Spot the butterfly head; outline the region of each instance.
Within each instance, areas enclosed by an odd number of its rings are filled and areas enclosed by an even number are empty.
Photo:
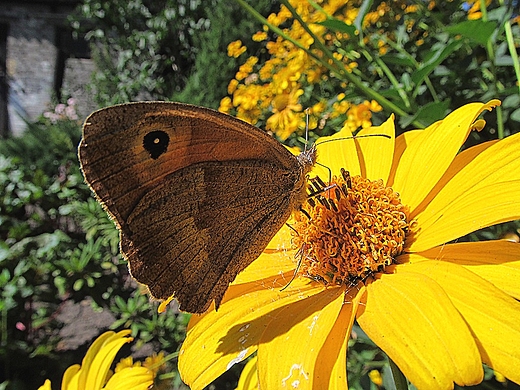
[[[305,175],[307,175],[311,170],[316,163],[317,157],[317,152],[316,147],[314,144],[311,148],[300,153],[297,157],[297,159],[299,163],[302,168],[304,176]]]

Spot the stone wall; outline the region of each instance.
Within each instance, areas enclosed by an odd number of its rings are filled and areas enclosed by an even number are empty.
[[[46,111],[50,110],[57,103],[57,96],[61,94],[62,103],[72,96],[76,100],[80,118],[83,118],[95,108],[87,87],[94,68],[92,61],[87,58],[74,58],[74,44],[71,39],[63,40],[63,36],[71,33],[66,27],[66,17],[74,8],[78,1],[22,1],[12,2],[3,0],[0,9],[0,23],[8,26],[4,30],[7,36],[3,37],[6,42],[5,63],[8,98],[7,103],[7,121],[0,121],[8,123],[8,132],[12,135],[19,135],[25,129],[25,121],[33,120]],[[64,40],[69,46],[64,46]],[[5,129],[0,129],[4,135]]]

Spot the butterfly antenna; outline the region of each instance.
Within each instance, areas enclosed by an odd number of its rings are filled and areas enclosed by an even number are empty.
[[[354,135],[347,137],[343,137],[325,140],[321,142],[318,142],[314,145],[319,145],[330,142],[342,140],[353,139],[363,138],[381,136],[379,137],[384,137],[389,139],[393,137],[387,134],[363,134],[361,135]]]
[[[280,292],[283,291],[288,288],[290,284],[294,281],[301,267],[304,254],[305,246],[305,242],[295,255],[295,258],[299,258],[298,259],[297,265],[293,274],[291,278],[287,284],[281,289],[280,288]]]
[[[305,139],[304,152],[308,150],[307,149],[309,141],[309,125],[310,109],[308,108],[305,109],[306,118],[305,135]]]

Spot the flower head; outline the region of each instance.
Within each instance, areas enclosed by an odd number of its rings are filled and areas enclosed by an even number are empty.
[[[487,104],[475,103],[466,105],[425,129],[408,132],[394,139],[393,117],[380,126],[362,130],[361,134],[384,134],[388,136],[344,139],[350,135],[348,128],[332,137],[317,141],[319,163],[331,169],[332,175],[318,164],[313,172],[321,178],[311,181],[310,190],[314,195],[304,207],[307,215],[296,215],[289,228],[282,228],[260,257],[238,276],[227,292],[218,312],[210,311],[201,316],[193,316],[179,359],[179,369],[184,380],[193,389],[201,389],[227,369],[256,352],[256,375],[260,388],[347,389],[346,366],[347,342],[355,319],[373,341],[392,359],[418,389],[451,389],[455,385],[472,385],[483,380],[482,362],[514,382],[520,383],[520,349],[511,346],[520,338],[520,244],[503,240],[480,242],[452,242],[480,228],[520,218],[520,134],[475,146],[458,153],[470,132],[483,126],[477,115],[500,103],[494,100]],[[335,142],[323,142],[335,138],[342,139]]]
[[[130,333],[130,330],[124,330],[117,333],[110,331],[104,333],[95,340],[88,350],[83,360],[81,365],[77,364],[69,367],[64,374],[61,386],[61,390],[94,390],[101,389],[110,390],[129,389],[144,390],[148,389],[152,386],[155,376],[154,371],[140,365],[140,363],[134,364],[131,357],[123,359],[116,367],[114,375],[110,370],[113,361],[120,348],[126,343],[132,342],[133,338],[127,337]],[[48,379],[40,388],[40,390],[51,390],[51,382]]]
[[[267,129],[275,131],[280,137],[283,140],[287,139],[291,134],[297,130],[300,124],[304,123],[301,104],[298,103],[298,98],[303,94],[303,90],[297,89],[276,96],[272,101],[272,109],[273,113],[267,120]]]

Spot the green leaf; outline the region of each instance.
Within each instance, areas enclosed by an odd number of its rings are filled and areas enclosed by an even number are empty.
[[[454,40],[443,48],[438,50],[416,71],[412,75],[412,81],[418,86],[422,83],[427,76],[449,56],[450,54],[459,49],[463,42],[459,40]]]
[[[349,25],[342,21],[334,18],[330,18],[322,22],[316,23],[325,27],[330,30],[348,34],[353,36],[354,35],[356,31],[356,27],[353,25]]]
[[[403,55],[399,54],[389,53],[391,54],[386,54],[380,58],[387,65],[391,64],[396,65],[412,67],[415,65],[413,61],[409,58]]]
[[[512,94],[503,99],[502,106],[504,108],[512,108],[519,107],[520,105],[520,95],[516,94]]]
[[[517,121],[515,122],[520,122],[520,108],[517,109],[511,113],[510,118],[512,120]]]
[[[84,280],[83,279],[79,279],[75,281],[73,285],[73,290],[75,291],[80,291],[84,284]]]
[[[426,124],[430,124],[438,120],[442,119],[445,115],[450,103],[449,99],[439,102],[435,102],[429,103],[425,105],[418,109],[414,116],[403,118],[401,119],[400,124],[403,128],[408,126],[411,123],[416,120]]]
[[[492,21],[484,21],[480,19],[476,20],[469,20],[456,24],[452,26],[448,26],[445,30],[453,35],[461,35],[466,38],[476,43],[480,44],[484,46],[488,41],[491,37],[497,27],[496,23]]]

